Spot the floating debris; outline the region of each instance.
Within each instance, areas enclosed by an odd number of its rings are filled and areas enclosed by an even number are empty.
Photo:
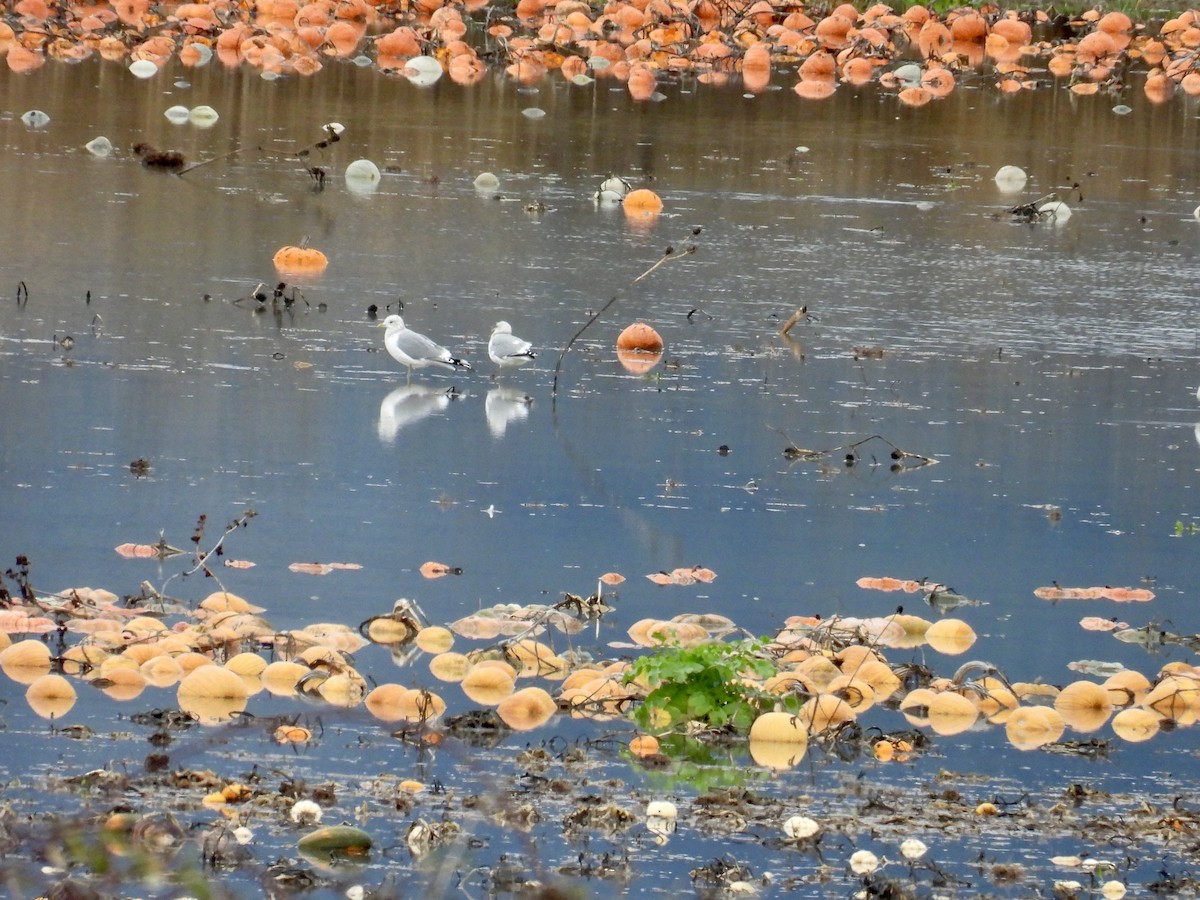
[[[1016,166],[1010,165],[1004,165],[996,172],[994,179],[996,186],[1004,193],[1016,193],[1024,189],[1028,177],[1024,170]]]
[[[143,165],[149,168],[178,173],[182,171],[187,165],[186,157],[179,151],[168,150],[164,151],[144,142],[133,145],[133,152]]]
[[[44,127],[50,123],[51,119],[49,115],[43,111],[38,109],[34,109],[26,112],[20,117],[23,124],[32,129],[39,129]]]
[[[852,854],[849,861],[849,865],[852,872],[857,875],[868,875],[874,872],[879,868],[880,862],[878,857],[872,852],[868,850],[858,850]]]
[[[213,107],[203,104],[192,108],[189,113],[188,120],[192,125],[202,129],[213,127],[219,120],[219,115]]]
[[[297,848],[302,855],[324,861],[333,856],[342,856],[359,857],[367,855],[373,844],[373,840],[367,832],[349,825],[334,825],[319,829],[304,836],[299,840]]]
[[[112,142],[106,137],[102,136],[98,136],[85,144],[85,148],[93,156],[99,158],[108,158],[113,154],[114,150]]]
[[[697,582],[710,583],[717,577],[713,570],[699,566],[687,568],[677,568],[669,572],[659,572],[648,574],[646,578],[659,585],[691,585]]]
[[[1139,602],[1149,602],[1155,598],[1154,592],[1144,588],[1126,588],[1107,586],[1100,586],[1084,588],[1065,588],[1055,584],[1050,586],[1036,588],[1033,593],[1040,599],[1056,602],[1066,600],[1096,600],[1105,599],[1120,603]]]
[[[359,159],[350,163],[345,170],[345,181],[348,188],[356,194],[366,194],[374,192],[379,186],[381,179],[381,172],[375,163],[367,159]]]
[[[473,184],[476,190],[482,193],[493,193],[499,190],[500,182],[497,176],[490,172],[483,172],[474,179]]]
[[[436,83],[443,75],[442,65],[438,60],[430,56],[415,56],[404,64],[401,73],[411,83],[419,87],[427,87]]]
[[[288,570],[294,573],[316,575],[325,575],[331,573],[334,569],[331,565],[319,563],[305,563],[297,562],[289,565]]]
[[[433,561],[428,561],[421,565],[419,570],[421,575],[428,579],[433,579],[442,577],[448,575],[462,575],[463,569],[459,567],[454,567],[441,563]]]
[[[147,79],[152,77],[158,73],[159,69],[158,65],[147,59],[140,59],[133,62],[128,69],[130,73],[139,79]]]

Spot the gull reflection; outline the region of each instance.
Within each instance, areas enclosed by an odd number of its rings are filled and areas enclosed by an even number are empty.
[[[446,408],[450,402],[463,396],[454,386],[448,389],[416,384],[406,384],[390,392],[381,402],[378,423],[378,436],[382,441],[392,442],[401,429]]]
[[[509,423],[528,418],[533,398],[517,389],[509,387],[497,386],[488,391],[485,400],[485,412],[489,428],[493,436],[502,437]]]

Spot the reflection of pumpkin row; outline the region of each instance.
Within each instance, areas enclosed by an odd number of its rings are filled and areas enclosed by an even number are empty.
[[[1081,588],[1066,588],[1054,585],[1035,589],[1034,595],[1040,599],[1053,601],[1066,600],[1083,600],[1106,599],[1118,602],[1147,602],[1155,599],[1155,594],[1150,589],[1140,589],[1113,587],[1109,586]]]
[[[1005,727],[1011,743],[1021,749],[1031,749],[1059,739],[1067,726],[1079,733],[1094,733],[1112,719],[1111,726],[1116,735],[1127,741],[1144,741],[1166,725],[1185,726],[1194,724],[1200,716],[1200,674],[1190,666],[1185,674],[1172,667],[1164,667],[1157,683],[1152,684],[1143,674],[1128,670],[1115,674],[1102,683],[1077,681],[1060,688],[1042,684],[1005,684],[997,678],[985,678],[967,688],[956,687],[938,691],[921,688],[908,693],[898,705],[910,723],[928,727],[938,734],[949,735],[974,727],[978,720]]]
[[[937,591],[946,590],[945,586],[938,583],[925,580],[918,581],[909,579],[899,579],[891,577],[862,577],[857,580],[856,585],[861,588],[888,592],[901,591],[908,593]]]
[[[688,568],[677,568],[669,572],[655,572],[645,576],[652,582],[659,585],[690,585],[697,582],[710,583],[716,578],[716,573],[710,569],[704,567],[697,566]]]
[[[933,688],[920,688],[904,693],[891,689],[871,674],[851,678],[841,671],[822,688],[806,685],[811,695],[796,713],[770,712],[758,717],[750,732],[750,752],[758,764],[777,769],[791,768],[804,758],[808,742],[854,720],[873,704],[884,703],[899,708],[909,723],[942,736],[952,736],[986,724],[1002,726],[1011,745],[1028,751],[1059,740],[1068,727],[1079,733],[1094,733],[1111,720],[1112,733],[1129,742],[1146,741],[1162,728],[1192,725],[1200,715],[1200,672],[1189,666],[1186,672],[1164,668],[1159,681],[1152,685],[1142,674],[1126,670],[1099,684],[1079,680],[1060,689],[1045,685],[1009,685],[991,676],[965,686],[943,680]],[[912,750],[911,743],[881,739],[875,747],[879,760],[904,759]],[[873,696],[871,683],[881,684],[881,691]]]
[[[66,633],[83,637],[55,660],[42,640],[21,640],[0,651],[0,669],[27,688],[27,701],[39,715],[62,720],[76,703],[75,680],[86,680],[116,700],[132,699],[151,687],[176,687],[179,706],[205,725],[224,722],[248,709],[251,698],[262,691],[281,697],[301,695],[338,707],[365,707],[381,722],[419,723],[434,730],[450,704],[439,692],[388,682],[371,689],[350,656],[370,642],[429,654],[428,672],[441,683],[455,686],[469,702],[492,709],[498,721],[516,730],[535,729],[561,713],[594,720],[623,719],[654,687],[631,676],[630,659],[599,661],[559,650],[537,636],[550,629],[570,631],[584,623],[556,608],[504,605],[445,626],[422,626],[406,608],[367,621],[357,630],[326,622],[279,634],[261,615],[263,610],[230,593],[213,593],[173,627],[153,617],[103,618],[102,605],[113,599],[104,592],[81,588],[70,592],[78,612],[93,610],[92,618],[65,619]],[[1098,683],[1078,681],[1060,688],[1040,683],[1009,683],[985,663],[967,662],[951,677],[918,675],[919,687],[911,687],[914,672],[886,660],[886,650],[926,645],[943,654],[960,654],[970,647],[976,636],[966,621],[948,618],[935,622],[900,614],[884,617],[790,617],[766,648],[776,671],[768,677],[745,678],[747,688],[796,706],[795,712],[761,714],[751,729],[751,752],[760,763],[777,769],[796,764],[811,738],[833,733],[877,707],[898,710],[913,725],[945,737],[986,725],[1003,726],[1012,745],[1026,749],[1058,740],[1067,728],[1089,734],[1108,724],[1124,740],[1146,740],[1164,726],[1190,726],[1200,719],[1200,669],[1176,661],[1163,667],[1154,680],[1126,670]],[[712,614],[682,614],[670,620],[644,619],[629,626],[630,649],[687,646],[723,638],[737,628],[728,617]],[[456,653],[456,635],[490,642],[487,646]],[[280,742],[304,742],[312,737],[302,728],[273,735]],[[911,751],[889,741],[893,758]],[[658,721],[662,728],[680,728],[688,723]],[[262,657],[261,649],[270,648],[274,662]],[[984,677],[967,679],[978,668]]]
[[[1038,598],[1051,601],[1070,600],[1106,599],[1118,602],[1147,602],[1156,598],[1152,590],[1106,586],[1099,586],[1083,588],[1066,588],[1056,585],[1036,588],[1034,593]],[[899,579],[892,577],[862,577],[855,582],[859,588],[889,592],[902,591],[908,593],[942,591],[946,589],[944,585],[924,580]]]
[[[1192,725],[1200,716],[1200,669],[1176,662],[1163,667],[1155,684],[1135,671],[1121,671],[1100,684],[1080,680],[1060,689],[1048,684],[1010,684],[992,674],[973,681],[935,677],[928,685],[905,691],[880,651],[852,643],[835,656],[828,655],[829,634],[858,626],[864,634],[887,634],[878,622],[846,620],[835,625],[820,620],[796,618],[776,639],[799,648],[780,658],[796,660],[790,668],[762,684],[771,693],[808,695],[797,715],[772,713],[751,731],[751,752],[761,764],[783,768],[799,762],[808,739],[837,728],[879,703],[900,709],[910,723],[947,737],[983,724],[1004,725],[1010,742],[1018,748],[1031,749],[1059,739],[1067,726],[1081,733],[1095,732],[1111,719],[1113,732],[1126,741],[1146,740],[1166,725]],[[884,741],[881,758],[894,758],[898,750],[894,742]],[[959,670],[962,675],[979,664],[968,664]],[[889,646],[886,640],[877,640],[876,647]],[[900,757],[912,749],[904,747]]]
[[[413,59],[434,59],[454,82],[470,86],[487,76],[488,59],[496,58],[513,80],[530,85],[556,72],[581,85],[600,77],[624,83],[635,100],[655,98],[659,79],[692,72],[702,84],[721,85],[739,75],[744,89],[755,93],[768,88],[775,68],[800,69],[796,93],[812,100],[830,96],[840,84],[856,86],[877,81],[906,105],[918,106],[953,92],[958,71],[992,65],[998,90],[1009,92],[1040,86],[1037,78],[1021,60],[1047,58],[1047,70],[1077,93],[1094,93],[1126,76],[1131,63],[1146,65],[1145,95],[1155,102],[1169,99],[1176,83],[1189,93],[1200,92],[1195,48],[1200,45],[1200,15],[1190,11],[1165,22],[1153,37],[1120,12],[1087,11],[1071,23],[1051,22],[1046,12],[989,15],[964,7],[942,15],[916,4],[900,15],[881,3],[861,12],[846,2],[817,18],[761,0],[650,0],[611,2],[601,12],[578,0],[518,0],[514,19],[489,26],[487,55],[468,42],[470,15],[489,6],[484,0],[418,0],[410,4],[382,4],[368,0],[227,0],[211,3],[156,4],[148,0],[116,0],[108,6],[75,0],[52,5],[45,0],[19,0],[11,23],[0,23],[0,51],[12,71],[33,71],[48,58],[76,62],[91,56],[164,65],[174,57],[187,66],[202,65],[214,56],[228,67],[248,66],[267,73],[316,74],[328,59],[353,59],[372,51],[378,69],[397,73]],[[896,60],[915,56],[925,63],[914,79],[887,78]]]

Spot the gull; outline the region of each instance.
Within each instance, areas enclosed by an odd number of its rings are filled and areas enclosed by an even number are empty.
[[[386,328],[384,341],[386,349],[393,358],[407,368],[410,382],[413,368],[423,368],[429,365],[440,365],[449,368],[462,368],[471,371],[471,366],[464,361],[453,357],[446,348],[436,343],[424,335],[407,328],[401,316],[397,315],[389,315],[380,326]]]
[[[610,174],[601,182],[599,189],[594,193],[593,200],[597,205],[620,204],[631,189],[630,184],[622,177]]]
[[[499,321],[495,326],[488,342],[488,355],[501,371],[510,368],[515,368],[530,362],[537,355],[532,351],[530,342],[514,336],[510,325],[505,321]]]

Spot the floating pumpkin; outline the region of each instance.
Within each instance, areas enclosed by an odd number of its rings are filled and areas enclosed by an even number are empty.
[[[1076,731],[1085,733],[1095,731],[1105,724],[1112,712],[1112,699],[1104,686],[1086,681],[1076,681],[1064,687],[1055,699],[1054,706],[1062,717],[1065,723]]]
[[[643,188],[632,191],[625,196],[623,203],[624,209],[631,214],[642,214],[652,216],[657,215],[663,208],[663,201],[654,191]]]
[[[241,677],[228,670],[216,665],[201,665],[191,670],[180,682],[177,691],[177,701],[180,708],[205,725],[213,725],[225,722],[245,709],[249,692]]]
[[[752,724],[749,736],[750,742],[762,742],[772,744],[807,744],[809,737],[808,731],[797,716],[781,711],[772,711],[761,714]]]
[[[258,677],[269,663],[258,654],[249,652],[243,652],[229,659],[225,664],[225,668],[237,675],[244,677]]]
[[[1058,740],[1064,730],[1065,726],[1060,714],[1054,709],[1047,707],[1020,707],[1013,712],[1005,722],[1006,732],[1012,746],[1022,750],[1030,750]]]
[[[1115,734],[1122,739],[1129,742],[1142,742],[1148,740],[1158,732],[1163,722],[1162,718],[1151,711],[1143,708],[1130,708],[1121,711],[1114,716],[1111,725]]]
[[[389,722],[404,720],[408,709],[408,697],[410,689],[402,685],[394,683],[385,683],[374,688],[365,698],[365,705],[374,716],[382,721]]]
[[[314,248],[299,246],[289,245],[281,248],[274,254],[273,261],[276,269],[282,272],[312,273],[324,271],[329,261],[324,253]]]
[[[448,651],[454,643],[454,635],[447,628],[440,626],[429,626],[421,630],[417,635],[415,641],[417,647],[428,653],[435,654]]]
[[[1103,685],[1108,693],[1113,706],[1127,707],[1133,704],[1141,702],[1151,688],[1151,683],[1144,674],[1133,670],[1124,670],[1109,677]]]
[[[515,692],[515,679],[499,667],[489,666],[480,666],[470,670],[460,683],[465,695],[475,703],[491,706],[496,705]]]
[[[912,724],[918,726],[929,726],[929,708],[938,694],[927,688],[916,688],[908,693],[900,702],[899,707],[907,720]]]
[[[1167,76],[1156,70],[1148,76],[1143,86],[1144,94],[1150,102],[1157,104],[1163,103],[1169,100],[1174,90],[1174,84]]]
[[[48,719],[59,718],[67,713],[75,703],[76,693],[69,681],[62,676],[54,673],[46,673],[31,682],[26,692],[26,699],[32,709],[37,715]]]
[[[462,680],[470,668],[471,664],[467,656],[461,653],[453,652],[445,652],[435,655],[429,662],[429,670],[434,677],[443,682],[458,682]]]
[[[51,654],[47,646],[39,640],[27,639],[12,644],[0,653],[0,667],[9,678],[23,684],[31,684],[42,675],[48,673],[51,667]]]
[[[958,655],[971,647],[976,640],[976,634],[967,623],[957,619],[943,619],[929,626],[925,633],[925,637],[930,646],[938,652],[948,655]]]
[[[352,708],[362,702],[366,693],[366,681],[357,671],[351,669],[336,673],[326,678],[317,685],[317,692],[327,703],[345,708]]]
[[[970,699],[952,691],[946,691],[937,694],[930,700],[927,709],[927,716],[930,728],[939,735],[951,736],[967,730],[975,723],[979,713],[978,709]]]
[[[263,612],[264,608],[253,605],[243,598],[237,595],[223,591],[219,591],[210,594],[200,602],[199,607],[209,613],[225,612],[248,613],[253,614]]]
[[[856,714],[851,706],[840,698],[830,693],[818,693],[803,705],[796,716],[802,727],[806,728],[810,734],[818,734],[835,729],[842,724],[855,718]]]
[[[321,828],[306,835],[300,839],[297,846],[300,854],[309,858],[325,862],[331,858],[345,856],[362,857],[368,854],[372,845],[372,837],[364,831],[350,825],[335,825]]]
[[[907,106],[914,107],[919,107],[928,103],[933,98],[929,91],[922,87],[909,87],[901,91],[898,96],[901,103]]]
[[[658,753],[660,746],[659,741],[654,737],[650,735],[639,735],[631,740],[629,744],[630,751],[636,756],[644,758]]]
[[[631,67],[626,86],[632,98],[638,101],[645,101],[652,98],[656,90],[657,83],[654,69],[644,63],[637,63]],[[661,200],[659,200],[657,208],[661,209]],[[654,200],[658,200],[656,195]]]
[[[663,340],[656,330],[642,322],[636,322],[625,328],[617,338],[617,350],[631,350],[658,353],[662,352],[664,348]]]
[[[273,695],[280,696],[291,696],[296,694],[297,690],[296,686],[299,680],[310,671],[308,667],[296,662],[288,660],[276,660],[268,665],[259,676],[266,690]]]
[[[528,731],[539,727],[549,721],[557,710],[557,705],[553,698],[541,687],[527,687],[510,695],[497,705],[497,714],[509,727],[519,731]]]
[[[148,683],[156,687],[163,688],[171,686],[181,680],[184,675],[183,669],[173,657],[167,656],[157,656],[142,662],[139,668],[139,672]]]

